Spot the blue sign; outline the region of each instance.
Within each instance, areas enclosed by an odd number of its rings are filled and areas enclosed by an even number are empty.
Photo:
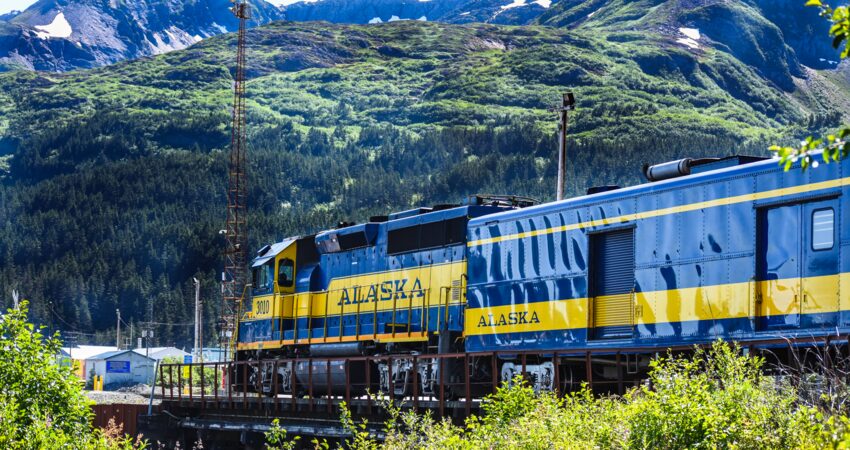
[[[192,355],[184,355],[184,364],[191,364],[192,362]]]
[[[106,361],[106,373],[130,373],[130,361]]]

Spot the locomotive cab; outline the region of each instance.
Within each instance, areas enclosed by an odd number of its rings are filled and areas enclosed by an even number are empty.
[[[252,278],[252,297],[246,318],[255,317],[262,317],[270,314],[275,307],[275,297],[294,293],[295,284],[294,279],[297,244],[294,238],[283,242],[265,246],[258,252],[258,256],[252,264],[251,272]]]
[[[318,256],[313,241],[314,235],[300,238],[290,238],[281,242],[265,246],[257,252],[257,256],[251,264],[251,277],[252,281],[251,298],[245,302],[244,309],[239,326],[239,336],[240,350],[261,350],[273,343],[275,347],[279,347],[285,331],[292,328],[292,313],[297,292],[309,291],[309,280],[317,262]]]

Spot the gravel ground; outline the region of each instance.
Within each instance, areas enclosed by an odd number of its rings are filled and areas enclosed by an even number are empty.
[[[150,386],[144,385],[136,385],[138,386],[122,387],[116,390],[104,391],[86,391],[86,396],[97,404],[148,404],[150,393]],[[161,402],[155,398],[154,403],[155,405]]]
[[[92,400],[97,404],[148,404],[148,397],[142,396],[137,394],[109,391],[87,391],[86,394],[88,398]],[[158,404],[160,400],[154,399],[154,403]]]

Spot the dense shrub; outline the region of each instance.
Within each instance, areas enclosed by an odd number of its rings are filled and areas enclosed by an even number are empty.
[[[92,429],[89,404],[79,383],[69,367],[62,367],[56,362],[61,343],[54,337],[48,337],[27,321],[27,304],[23,303],[19,308],[9,310],[7,314],[0,316],[0,398],[0,449],[83,449],[87,450],[134,449],[133,443],[120,437],[108,437],[98,430]]]
[[[433,448],[472,449],[486,448],[559,449],[680,449],[848,448],[850,444],[849,419],[801,403],[796,387],[781,378],[765,375],[762,358],[741,355],[738,347],[719,342],[706,351],[698,350],[690,356],[668,356],[654,361],[647,382],[622,396],[596,397],[586,388],[561,398],[545,393],[536,395],[532,388],[521,382],[501,389],[484,402],[482,416],[469,418],[463,428],[444,421],[438,421],[426,414],[401,413],[397,407],[390,407],[391,418],[386,425],[386,440],[380,443],[369,437],[365,427],[357,426],[349,414],[344,414],[343,423],[356,436],[344,446],[357,449],[385,448],[390,449]]]

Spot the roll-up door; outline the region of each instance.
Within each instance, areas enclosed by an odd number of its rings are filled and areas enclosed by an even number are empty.
[[[593,326],[592,335],[594,339],[623,338],[632,336],[634,322],[633,305],[634,275],[634,231],[629,229],[591,235],[592,280],[592,322]]]

